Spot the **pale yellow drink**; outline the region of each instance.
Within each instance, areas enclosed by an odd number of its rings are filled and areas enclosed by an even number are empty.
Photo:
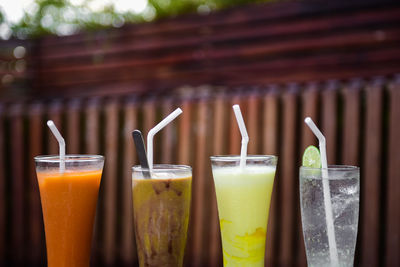
[[[216,192],[223,250],[224,266],[264,266],[265,245],[270,202],[274,179],[276,167],[272,166],[249,165],[243,170],[238,167],[217,167],[213,166],[213,173]]]

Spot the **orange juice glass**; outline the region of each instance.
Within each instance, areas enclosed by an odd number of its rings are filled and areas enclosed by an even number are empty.
[[[94,219],[95,215],[99,189],[105,157],[97,155],[66,155],[65,160],[65,170],[62,174],[60,171],[60,156],[39,156],[35,157],[37,177],[39,186],[45,230],[47,254],[48,267],[65,267],[69,266],[80,267],[88,267],[90,262],[90,256]]]

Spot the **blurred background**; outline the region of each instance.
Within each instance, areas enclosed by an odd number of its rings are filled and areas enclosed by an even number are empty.
[[[34,168],[33,155],[58,153],[57,143],[46,127],[45,121],[52,118],[66,139],[68,153],[104,154],[106,159],[99,200],[92,254],[92,266],[136,266],[137,260],[133,231],[130,180],[132,165],[138,164],[130,131],[138,129],[145,133],[176,107],[183,108],[183,114],[155,137],[155,162],[188,164],[193,166],[193,197],[185,266],[222,266],[218,221],[209,156],[217,154],[240,154],[240,134],[231,108],[232,104],[240,104],[250,136],[249,153],[279,155],[278,171],[274,186],[267,239],[266,266],[306,266],[299,207],[298,172],[304,148],[317,142],[303,122],[304,116],[311,116],[327,137],[328,163],[361,166],[361,207],[355,266],[400,266],[400,97],[400,2],[393,0],[318,1],[184,0],[0,0],[0,148],[0,266],[45,266],[45,241],[38,188]]]

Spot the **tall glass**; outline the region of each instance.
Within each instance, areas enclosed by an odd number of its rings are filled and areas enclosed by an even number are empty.
[[[223,258],[224,266],[264,266],[265,246],[268,219],[271,196],[276,169],[277,159],[275,156],[258,155],[256,156],[247,156],[246,165],[245,169],[240,169],[240,156],[215,156],[211,157],[212,168],[216,193],[223,250]]]
[[[183,265],[185,250],[191,202],[191,195],[192,173],[191,167],[182,165],[172,165],[160,164],[153,166],[151,179],[147,179],[143,177],[142,168],[138,166],[133,167],[132,180],[133,203],[135,231],[137,248],[140,266],[153,267],[163,266],[178,267]]]
[[[101,179],[104,162],[104,157],[97,155],[66,155],[65,164],[65,172],[60,174],[60,160],[59,156],[39,156],[35,157],[36,167],[36,171],[39,187],[44,221],[47,253],[48,267],[67,267],[71,266],[80,267],[88,267],[90,263],[90,257],[93,227],[99,188]]]
[[[358,227],[359,209],[360,175],[358,167],[337,165],[328,166],[328,176],[334,226],[335,237],[337,248],[340,266],[353,266]],[[300,191],[301,213],[303,233],[305,243],[308,266],[331,266],[330,259],[325,212],[322,172],[321,168],[300,167]]]

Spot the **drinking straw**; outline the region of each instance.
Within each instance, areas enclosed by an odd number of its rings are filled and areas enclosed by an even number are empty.
[[[335,233],[333,220],[331,199],[328,176],[328,172],[326,148],[326,140],[322,133],[317,127],[310,117],[305,118],[305,122],[312,131],[319,141],[319,147],[321,156],[322,174],[322,180],[324,200],[325,209],[325,213],[327,228],[328,240],[330,256],[331,266],[339,266],[338,254],[337,249],[335,237]]]
[[[57,128],[52,120],[48,120],[47,123],[48,126],[57,140],[59,144],[59,153],[60,161],[59,170],[61,174],[65,172],[65,143],[64,139],[61,135]]]
[[[144,143],[142,133],[138,130],[134,130],[132,133],[132,134],[136,148],[136,149],[141,167],[142,169],[142,173],[145,179],[147,179],[151,178],[151,176],[149,170],[149,166]]]
[[[158,132],[173,120],[182,113],[182,109],[178,108],[170,114],[148,132],[147,139],[147,155],[149,166],[149,170],[151,171],[153,167],[153,141],[154,135]]]
[[[246,128],[242,115],[239,105],[238,106],[237,104],[232,106],[232,107],[234,111],[239,128],[242,138],[241,145],[240,164],[241,169],[244,169],[246,165],[247,150],[247,146],[249,141],[249,137]]]

